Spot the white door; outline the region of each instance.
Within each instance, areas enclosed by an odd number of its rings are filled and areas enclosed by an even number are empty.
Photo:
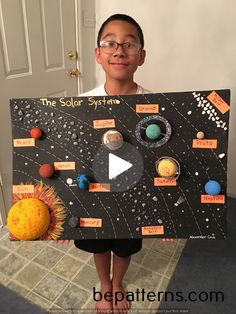
[[[76,96],[80,92],[81,78],[75,76],[72,78],[69,73],[71,69],[80,69],[80,52],[78,51],[80,36],[79,22],[81,0],[0,0],[0,117],[0,172],[3,184],[2,187],[4,201],[0,205],[1,222],[5,220],[5,209],[8,209],[11,203],[12,163],[11,136],[11,130],[9,104],[9,98],[23,98],[49,96]],[[6,208],[2,208],[4,203]]]

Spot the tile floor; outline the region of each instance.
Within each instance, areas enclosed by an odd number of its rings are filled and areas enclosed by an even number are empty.
[[[75,248],[72,241],[68,244],[59,244],[53,241],[35,242],[28,241],[22,242],[10,242],[8,238],[8,231],[6,227],[0,228],[0,283],[13,291],[32,303],[37,305],[49,313],[94,313],[93,287],[99,288],[98,279],[95,268],[92,255],[88,253]],[[145,239],[143,242],[143,249],[138,253],[133,256],[130,267],[124,278],[125,287],[127,291],[131,291],[135,294],[136,289],[145,289],[146,292],[152,291],[156,292],[165,290],[173,273],[186,241],[181,239],[171,243],[162,242],[160,239]],[[158,309],[159,301],[149,302],[136,301],[132,303],[132,313],[142,309],[147,313]]]

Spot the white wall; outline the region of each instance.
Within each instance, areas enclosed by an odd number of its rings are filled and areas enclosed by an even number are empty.
[[[81,60],[79,60],[81,64],[82,79],[80,83],[81,87],[80,93],[94,88],[95,82],[94,74],[95,70],[94,46],[95,38],[95,0],[80,0],[82,12],[79,12],[81,31],[81,37],[79,41],[81,46],[79,48],[81,55]]]
[[[236,154],[236,42],[236,0],[125,0],[95,0],[96,7],[97,31],[103,21],[112,14],[123,13],[130,15],[137,20],[143,30],[145,39],[145,47],[147,51],[147,58],[145,64],[138,71],[136,75],[136,81],[153,92],[166,91],[179,91],[230,88],[232,95],[231,101],[230,136],[229,140],[228,193],[236,197],[236,164],[233,159]],[[96,85],[103,83],[104,77],[101,68],[96,66]]]

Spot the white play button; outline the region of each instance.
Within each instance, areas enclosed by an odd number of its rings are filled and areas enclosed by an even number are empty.
[[[123,192],[128,190],[135,186],[139,182],[142,177],[144,168],[142,156],[136,147],[129,143],[124,142],[122,146],[117,150],[112,152],[102,145],[98,150],[94,156],[93,165],[92,165],[94,180],[99,183],[106,183],[110,184],[110,192]]]
[[[122,173],[126,171],[132,167],[133,165],[125,160],[111,153],[109,153],[109,180],[110,180],[116,177]]]

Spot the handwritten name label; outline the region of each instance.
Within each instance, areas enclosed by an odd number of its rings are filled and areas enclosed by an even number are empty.
[[[110,192],[110,184],[102,183],[90,183],[89,186],[89,192]]]
[[[143,227],[142,228],[142,235],[163,235],[164,233],[164,227],[162,226],[145,226]]]
[[[93,126],[95,129],[106,128],[114,128],[115,126],[115,120],[113,119],[106,119],[104,120],[93,120]]]
[[[57,170],[75,170],[75,162],[54,162],[54,169]]]
[[[212,92],[207,96],[208,100],[210,100],[211,103],[223,114],[227,112],[230,108],[230,107],[218,94],[214,91]]]
[[[203,194],[202,196],[201,194],[201,203],[215,203],[224,204],[225,202],[225,195],[216,195],[212,196],[214,195]]]
[[[80,218],[80,227],[102,227],[102,219],[98,218]]]
[[[139,113],[159,113],[159,105],[157,104],[137,104],[136,107],[136,112]]]
[[[20,139],[14,139],[13,142],[13,146],[16,147],[31,147],[35,146],[35,139],[33,138],[22,138]]]
[[[26,185],[20,184],[22,185],[13,185],[13,194],[29,194],[34,193],[34,185]]]
[[[177,184],[176,178],[170,178],[156,177],[158,178],[154,178],[154,186],[176,186]]]
[[[216,149],[217,147],[217,140],[215,139],[193,139],[192,146],[194,148],[205,148]]]

